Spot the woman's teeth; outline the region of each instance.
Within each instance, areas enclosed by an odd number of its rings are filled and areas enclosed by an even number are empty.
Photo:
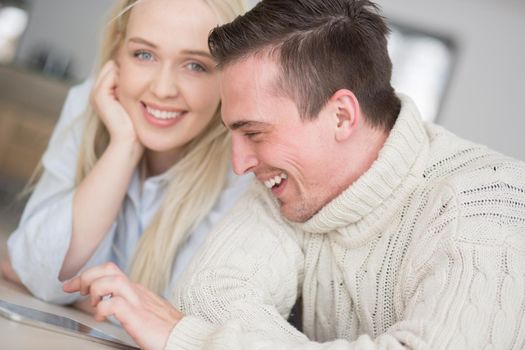
[[[146,109],[149,114],[158,119],[166,120],[170,119],[174,119],[182,115],[184,113],[182,112],[175,112],[163,111],[151,108],[151,107],[146,106]]]
[[[281,174],[269,179],[265,181],[264,180],[264,185],[269,189],[273,188],[275,185],[279,185],[280,184],[282,180],[287,179],[287,177],[286,173],[281,173]]]

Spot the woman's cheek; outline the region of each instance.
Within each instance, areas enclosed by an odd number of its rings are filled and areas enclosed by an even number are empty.
[[[117,85],[117,96],[120,98],[138,98],[143,91],[145,86],[147,86],[146,80],[146,76],[143,72],[135,71],[131,69],[121,69],[120,74]]]
[[[202,82],[201,84],[196,84],[192,86],[191,94],[195,103],[201,106],[201,109],[205,109],[214,113],[218,107],[220,102],[220,98],[219,85],[218,81],[212,80]]]

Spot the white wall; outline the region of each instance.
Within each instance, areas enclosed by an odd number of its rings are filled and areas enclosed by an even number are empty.
[[[21,39],[16,58],[18,62],[27,62],[35,49],[44,45],[53,49],[57,54],[71,58],[71,72],[74,80],[81,80],[88,76],[91,70],[98,47],[99,37],[105,21],[105,14],[114,1],[102,0],[33,0],[29,2],[30,9],[28,28]]]
[[[488,145],[492,148],[525,161],[525,3],[517,0],[494,1],[484,0],[379,0],[385,15],[396,22],[403,23],[450,37],[456,42],[458,51],[457,61],[438,121],[442,125],[463,137]]]

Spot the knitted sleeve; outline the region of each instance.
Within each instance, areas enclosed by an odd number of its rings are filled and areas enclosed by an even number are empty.
[[[298,296],[302,274],[303,258],[301,250],[290,227],[281,222],[276,222],[271,203],[265,203],[260,192],[254,194],[253,187],[238,203],[211,234],[200,253],[195,258],[194,262],[184,274],[174,293],[173,303],[186,315],[173,331],[168,341],[167,349],[201,349],[207,347],[215,348],[244,349],[242,334],[249,330],[253,331],[261,339],[279,339],[286,343],[304,340],[305,336],[285,321]]]

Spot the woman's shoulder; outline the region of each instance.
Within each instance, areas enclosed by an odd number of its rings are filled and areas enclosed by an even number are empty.
[[[252,179],[252,176],[237,176],[230,170],[229,169],[226,175],[226,183],[222,190],[213,207],[210,213],[208,214],[210,219],[215,217],[217,220],[223,216],[230,211],[233,206],[237,203],[239,199],[246,191]]]
[[[80,84],[74,86],[69,90],[60,115],[52,133],[46,152],[43,157],[43,161],[46,165],[58,156],[63,157],[65,151],[67,154],[76,154],[80,145],[85,124],[83,119],[84,113],[89,103],[89,98],[93,82],[92,79],[88,79]]]
[[[253,174],[251,173],[245,174],[240,176],[235,174],[231,168],[228,170],[227,177],[227,184],[226,189],[230,188],[241,193],[243,193],[248,187],[254,178]]]
[[[240,176],[236,175],[231,169],[229,169],[226,178],[226,184],[221,194],[217,206],[223,208],[228,209],[233,206],[244,193],[245,193],[253,179],[253,174],[248,174]]]
[[[91,91],[93,84],[93,78],[88,78],[83,82],[79,84],[72,87],[69,91],[65,100],[61,116],[61,120],[66,119],[70,120],[80,115],[86,108],[89,103],[89,99]]]

